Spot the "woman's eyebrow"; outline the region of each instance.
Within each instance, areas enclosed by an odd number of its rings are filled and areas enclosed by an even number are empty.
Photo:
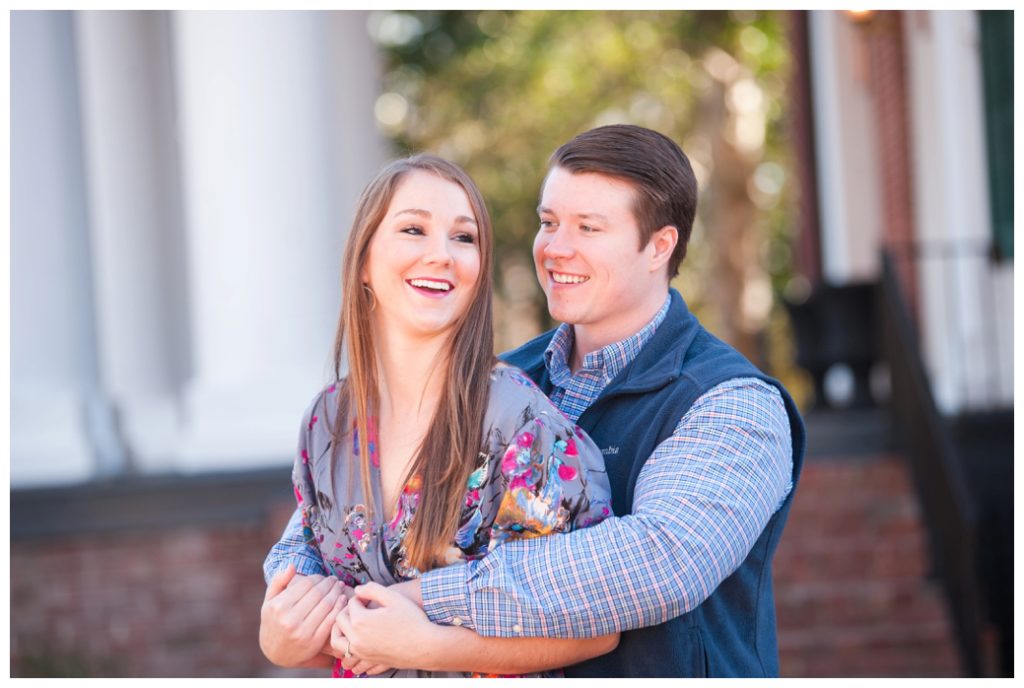
[[[432,214],[427,210],[416,208],[410,208],[397,211],[392,215],[393,218],[405,214],[410,214],[428,219],[432,219]],[[472,217],[461,215],[455,218],[454,223],[457,224],[469,223],[477,226],[476,220]]]
[[[395,212],[391,217],[396,217],[403,214],[410,214],[419,216],[427,218],[431,218],[432,216],[430,212],[426,210],[415,208],[408,208],[410,209],[405,209]]]

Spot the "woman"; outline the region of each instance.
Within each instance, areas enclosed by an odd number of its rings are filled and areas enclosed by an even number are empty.
[[[479,558],[506,539],[542,536],[592,524],[610,514],[608,485],[600,452],[519,370],[497,363],[492,353],[491,268],[492,235],[489,217],[478,189],[461,169],[437,157],[421,155],[389,164],[362,194],[346,247],[342,310],[334,350],[336,382],[318,394],[305,414],[293,479],[307,541],[319,552],[327,572],[352,586],[372,582],[389,585],[462,558]],[[478,666],[459,666],[463,672],[385,671],[390,676],[463,675],[467,672],[529,673],[565,666],[614,649],[618,636],[581,640],[546,640],[544,653],[529,652],[539,640],[478,639],[470,630],[443,628],[445,642],[455,642],[466,633],[489,645]],[[384,672],[353,657],[342,631],[347,611],[340,611],[332,636],[332,650],[358,672]],[[353,675],[334,660],[335,675]],[[348,376],[341,376],[342,359],[348,357]],[[324,665],[335,659],[321,654]]]

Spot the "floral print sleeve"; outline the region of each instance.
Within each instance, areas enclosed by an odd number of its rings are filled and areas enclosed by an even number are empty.
[[[312,525],[319,518],[319,504],[311,470],[311,453],[317,452],[313,441],[314,429],[321,421],[324,393],[320,393],[313,401],[307,409],[303,416],[292,474],[293,490],[301,518],[302,538],[310,550],[319,554],[318,541],[323,537],[318,538],[314,533]]]
[[[559,411],[527,377],[515,368],[501,367],[496,370],[492,391],[491,407],[495,412],[488,436],[489,460],[470,476],[466,508],[456,543],[468,558],[475,559],[509,539],[530,538],[565,532],[596,523],[611,514],[610,494],[602,455],[592,441]]]

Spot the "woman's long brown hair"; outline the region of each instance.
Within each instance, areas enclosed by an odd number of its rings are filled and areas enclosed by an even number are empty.
[[[465,314],[454,326],[448,342],[446,368],[440,400],[427,432],[403,480],[403,485],[411,476],[420,475],[423,488],[405,539],[406,561],[423,572],[438,565],[455,535],[468,479],[482,447],[484,415],[487,407],[491,371],[494,365],[492,307],[492,226],[482,195],[467,174],[456,165],[433,155],[421,154],[389,163],[367,186],[360,197],[346,245],[342,279],[342,302],[334,349],[335,378],[341,381],[342,361],[347,352],[348,376],[339,389],[337,415],[332,427],[332,461],[338,461],[338,448],[348,434],[352,415],[358,436],[358,459],[369,520],[386,512],[385,506],[373,502],[369,445],[369,419],[379,413],[379,379],[370,324],[374,298],[361,282],[371,242],[403,177],[416,170],[432,173],[464,189],[477,222],[480,270],[473,297]],[[349,468],[350,486],[353,482],[354,460]]]

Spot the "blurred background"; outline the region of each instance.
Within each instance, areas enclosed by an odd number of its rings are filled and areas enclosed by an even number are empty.
[[[692,160],[700,185],[700,206],[689,253],[675,284],[706,325],[786,384],[801,405],[810,432],[807,461],[775,567],[782,676],[1010,676],[1013,672],[1012,498],[1013,342],[1013,13],[1009,11],[571,12],[566,11],[122,12],[11,12],[11,673],[16,676],[280,676],[320,674],[276,669],[262,657],[257,642],[263,558],[294,508],[288,478],[302,409],[326,380],[338,306],[341,249],[360,189],[388,158],[429,150],[463,164],[484,191],[496,225],[496,351],[505,350],[551,326],[530,260],[537,196],[549,153],[576,133],[619,121],[655,128],[678,141]]]

